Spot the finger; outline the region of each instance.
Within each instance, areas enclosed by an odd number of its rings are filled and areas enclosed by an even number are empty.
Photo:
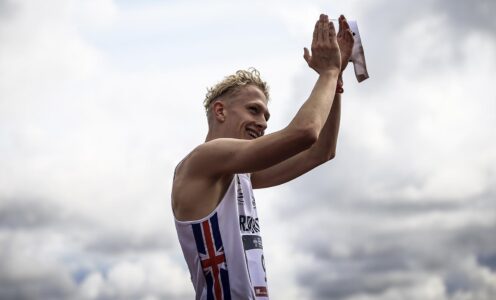
[[[323,23],[324,25],[323,18],[324,18],[322,14],[321,15],[318,24],[318,33],[317,42],[322,42],[324,40],[323,33]]]
[[[333,29],[334,35],[331,31],[331,26],[333,26],[332,22],[333,21],[329,22],[328,27],[328,34],[327,32],[328,41],[331,41],[332,39],[337,37],[337,35],[334,28],[334,31]]]
[[[323,29],[323,42],[327,43],[328,41],[329,43],[329,22],[328,17],[326,14],[324,18]]]
[[[305,47],[304,50],[304,54],[303,56],[306,62],[309,63],[311,57],[310,54],[309,50]]]
[[[342,19],[342,22],[343,30],[350,30],[349,24],[348,24],[347,20],[344,15],[341,15],[340,20]]]
[[[331,40],[336,38],[336,33],[334,25],[332,22],[329,22],[329,35],[328,35]]]
[[[319,20],[318,20],[315,25],[313,35],[312,43],[311,47],[314,48],[316,43],[318,39],[318,28]]]
[[[341,20],[339,18],[339,27],[337,35],[338,38],[343,36],[344,30],[343,32]]]

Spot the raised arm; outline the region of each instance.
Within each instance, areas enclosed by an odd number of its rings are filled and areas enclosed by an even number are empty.
[[[339,130],[341,107],[341,94],[336,93],[333,102],[331,111],[316,143],[310,148],[274,166],[255,173],[251,177],[253,188],[265,188],[281,184],[291,180],[334,158],[336,152],[337,140]],[[339,21],[339,30],[337,38],[341,53],[341,71],[338,81],[338,85],[342,86],[342,73],[346,67],[352,51],[354,41],[352,33],[344,16],[340,16]]]
[[[245,140],[224,138],[214,139],[199,146],[193,151],[188,159],[191,163],[189,170],[198,176],[211,176],[218,177],[226,174],[241,173],[251,173],[265,169],[277,164],[311,147],[318,139],[320,133],[326,122],[331,108],[341,64],[341,59],[334,26],[328,19],[327,15],[321,15],[315,26],[312,43],[311,53],[305,48],[304,55],[308,65],[319,73],[319,77],[309,97],[304,103],[288,126],[280,131],[252,140]]]

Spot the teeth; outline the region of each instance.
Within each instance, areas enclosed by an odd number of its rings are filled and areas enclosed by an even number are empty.
[[[254,137],[255,138],[259,137],[257,136],[259,135],[255,132],[251,130],[248,130],[250,136]]]

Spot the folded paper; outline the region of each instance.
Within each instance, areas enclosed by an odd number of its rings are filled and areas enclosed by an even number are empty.
[[[369,77],[367,70],[365,59],[364,51],[361,39],[357,25],[356,21],[348,21],[349,26],[353,33],[354,37],[354,44],[351,56],[349,61],[353,62],[355,74],[358,82],[361,82]]]

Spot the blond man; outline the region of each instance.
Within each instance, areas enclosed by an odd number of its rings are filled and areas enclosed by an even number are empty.
[[[319,75],[311,94],[288,125],[280,131],[264,135],[270,115],[267,107],[269,96],[268,88],[255,69],[240,71],[226,78],[208,91],[204,104],[206,109],[209,128],[205,142],[189,153],[177,166],[172,189],[172,205],[178,237],[190,272],[197,299],[269,299],[261,235],[253,189],[270,187],[287,182],[332,159],[335,155],[340,115],[340,94],[343,90],[341,76],[351,54],[353,37],[344,16],[339,19],[340,29],[337,36],[333,25],[326,15],[321,15],[315,26],[311,51],[304,47],[304,59]]]

